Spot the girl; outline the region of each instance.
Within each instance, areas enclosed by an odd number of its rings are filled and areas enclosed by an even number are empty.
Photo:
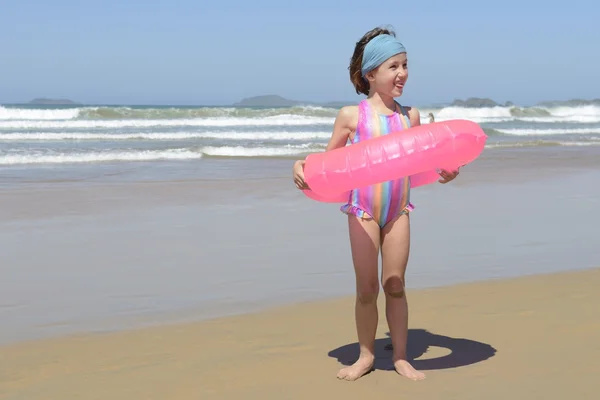
[[[405,273],[409,256],[410,236],[409,213],[413,208],[409,200],[410,192],[410,182],[408,177],[354,190],[341,211],[348,215],[350,244],[356,279],[355,319],[360,349],[359,358],[354,364],[339,371],[338,378],[348,380],[356,380],[372,369],[374,362],[374,344],[378,322],[377,298],[379,293],[378,268],[378,256],[381,249],[382,261],[382,273],[381,280],[386,302],[386,316],[393,347],[393,360],[396,371],[401,375],[414,380],[424,379],[425,375],[413,368],[406,358],[406,351],[408,327],[408,306],[405,291]],[[416,108],[402,106],[393,99],[402,95],[408,75],[406,48],[395,38],[395,33],[389,29],[376,28],[366,33],[356,44],[349,68],[351,81],[357,93],[368,96],[357,105],[344,107],[338,113],[326,151],[345,146],[348,141],[355,143],[420,124],[420,114]],[[297,160],[293,168],[294,181],[298,189],[308,189],[303,172],[304,160]],[[440,183],[446,183],[458,176],[458,171],[442,171]]]

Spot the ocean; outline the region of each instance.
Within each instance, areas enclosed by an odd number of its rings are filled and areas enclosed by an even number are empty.
[[[270,108],[135,106],[66,106],[4,105],[0,107],[0,165],[27,168],[106,163],[115,164],[145,162],[159,163],[167,161],[185,162],[222,157],[237,158],[267,158],[298,157],[324,149],[330,136],[337,109],[313,106]],[[600,146],[600,105],[570,106],[554,106],[473,108],[450,107],[436,108],[420,108],[423,124],[428,123],[428,113],[433,113],[437,121],[460,118],[478,122],[489,135],[487,148],[507,151],[515,148],[549,146]]]

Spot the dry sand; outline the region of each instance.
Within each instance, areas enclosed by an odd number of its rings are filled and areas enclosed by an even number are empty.
[[[408,292],[411,310],[409,352],[415,359],[414,366],[427,372],[427,379],[420,382],[408,381],[391,371],[390,352],[383,349],[388,342],[382,307],[378,333],[376,370],[356,382],[339,381],[334,377],[341,365],[352,361],[357,351],[353,321],[353,298],[348,298],[290,306],[254,314],[188,324],[164,326],[117,333],[77,336],[23,343],[0,348],[0,398],[8,400],[162,399],[354,399],[377,398],[463,399],[533,399],[535,395],[548,399],[597,399],[600,358],[600,268],[585,271],[533,276]]]

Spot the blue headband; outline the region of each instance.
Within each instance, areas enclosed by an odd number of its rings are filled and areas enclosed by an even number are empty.
[[[361,70],[363,77],[369,72],[376,68],[389,58],[395,55],[406,52],[405,47],[394,36],[386,34],[382,34],[377,36],[368,42],[364,49],[363,54]]]

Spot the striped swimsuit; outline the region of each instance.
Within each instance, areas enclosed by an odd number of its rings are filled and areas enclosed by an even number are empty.
[[[353,190],[350,195],[348,203],[342,206],[340,210],[344,213],[355,215],[361,218],[374,219],[381,228],[398,216],[412,211],[414,207],[410,202],[410,177],[405,177],[396,180],[388,181]],[[372,109],[368,101],[362,100],[358,108],[358,123],[352,143],[356,143],[397,131],[410,128],[410,120],[405,110],[400,104],[396,103],[401,113],[395,112],[390,115],[379,114]]]

